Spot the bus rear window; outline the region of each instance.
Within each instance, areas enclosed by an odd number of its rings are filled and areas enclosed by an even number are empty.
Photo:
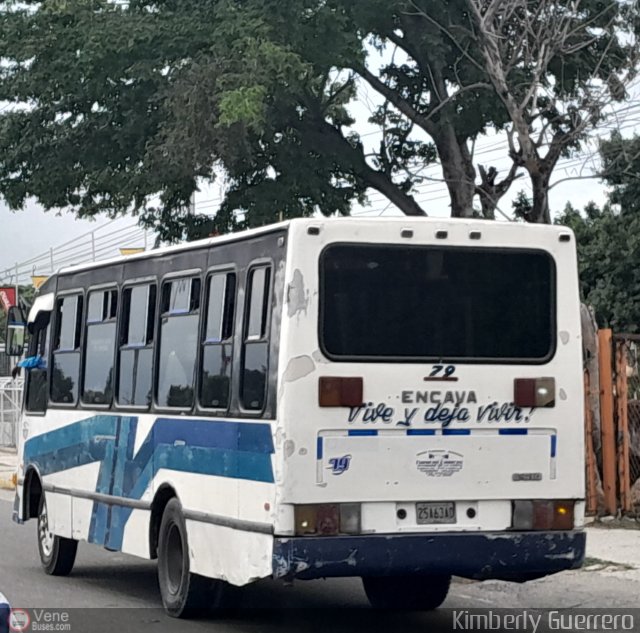
[[[388,245],[337,244],[326,248],[321,257],[320,342],[326,356],[336,360],[458,360],[474,362],[546,362],[555,352],[555,263],[548,253],[536,250],[415,247]]]

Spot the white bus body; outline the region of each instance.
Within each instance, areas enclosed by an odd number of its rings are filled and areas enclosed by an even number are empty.
[[[583,391],[577,266],[574,238],[567,228],[477,221],[397,218],[381,220],[303,220],[62,271],[43,288],[28,317],[33,336],[30,355],[41,354],[49,368],[30,372],[20,435],[20,468],[14,519],[40,518],[39,547],[46,570],[56,575],[71,571],[77,540],[146,558],[160,557],[160,582],[167,611],[178,616],[192,606],[187,578],[209,578],[241,586],[262,578],[304,579],[362,575],[371,603],[414,606],[406,587],[431,587],[440,597],[423,605],[434,607],[445,597],[450,575],[523,581],[581,565],[584,555]],[[178,550],[185,561],[178,571],[162,558]]]

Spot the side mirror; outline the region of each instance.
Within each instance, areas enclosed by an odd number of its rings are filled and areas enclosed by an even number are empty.
[[[6,334],[5,338],[6,342],[5,351],[6,355],[11,356],[22,356],[25,344],[26,326],[26,319],[23,310],[16,306],[9,308],[7,317]]]

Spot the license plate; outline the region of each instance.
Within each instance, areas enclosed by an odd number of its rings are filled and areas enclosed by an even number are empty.
[[[417,524],[452,524],[456,523],[456,514],[455,503],[451,502],[421,502],[416,504],[416,508]]]

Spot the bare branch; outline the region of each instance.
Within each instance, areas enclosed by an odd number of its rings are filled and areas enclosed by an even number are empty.
[[[484,72],[484,67],[460,45],[458,40],[452,32],[436,20],[431,16],[425,12],[412,1],[410,4],[414,7],[415,11],[410,13],[408,11],[406,15],[411,15],[418,16],[423,18],[436,27],[448,37],[451,41],[460,51],[470,63],[480,70]],[[500,0],[494,0],[497,2]]]
[[[433,126],[430,121],[414,108],[394,90],[387,85],[368,69],[363,65],[354,65],[353,70],[359,74],[364,79],[399,111],[410,120],[429,133],[435,132]]]
[[[466,0],[474,25],[475,41],[484,62],[485,71],[507,111],[512,123],[507,129],[509,150],[515,166],[523,166],[529,174],[533,188],[534,208],[532,214],[536,221],[545,221],[549,218],[548,195],[551,174],[564,152],[579,145],[589,134],[589,129],[602,119],[604,110],[615,100],[621,100],[625,93],[624,87],[635,75],[635,66],[640,48],[636,36],[621,23],[620,3],[609,2],[590,16],[582,6],[582,0],[560,3],[553,0]],[[570,90],[563,90],[564,78],[553,69],[554,60],[582,66],[581,76],[573,80]],[[616,46],[627,52],[627,63],[611,58]],[[613,61],[615,69],[604,78],[603,68]],[[598,43],[598,55],[583,53]],[[516,70],[526,83],[511,81]],[[544,146],[548,149],[544,155],[539,150]]]

